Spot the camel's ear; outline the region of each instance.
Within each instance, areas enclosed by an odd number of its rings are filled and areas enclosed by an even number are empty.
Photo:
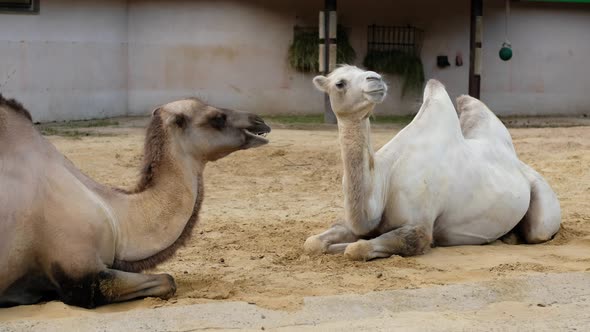
[[[182,113],[174,113],[159,109],[156,109],[153,113],[154,116],[159,114],[163,112],[164,113],[163,117],[164,123],[165,121],[166,126],[170,126],[177,127],[181,129],[185,129],[188,125],[189,121],[189,118],[186,114]]]
[[[328,83],[328,81],[327,77],[321,75],[317,75],[319,76],[314,77],[313,82],[316,88],[321,91],[324,92],[326,92]]]

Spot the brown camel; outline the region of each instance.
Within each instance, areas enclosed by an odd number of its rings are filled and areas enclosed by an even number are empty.
[[[168,259],[185,243],[196,223],[203,196],[203,171],[207,162],[219,159],[235,151],[257,147],[269,143],[263,136],[271,130],[261,118],[253,114],[212,107],[196,99],[179,100],[162,106],[154,111],[146,135],[143,165],[138,185],[131,191],[110,188],[94,181],[82,173],[33,127],[30,114],[16,100],[6,100],[0,95],[0,258],[0,307],[36,303],[43,300],[58,299],[68,304],[90,308],[104,304],[151,296],[167,299],[176,292],[174,279],[169,274],[143,274],[138,272],[151,268]]]

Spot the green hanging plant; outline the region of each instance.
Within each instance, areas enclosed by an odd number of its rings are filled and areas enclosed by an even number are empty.
[[[419,56],[399,51],[369,51],[364,59],[363,64],[366,68],[379,72],[394,74],[401,76],[403,81],[402,90],[402,97],[408,91],[418,91],[422,89],[424,82],[424,73],[422,61]]]
[[[290,47],[288,53],[288,59],[291,66],[298,71],[303,72],[317,72],[319,65],[318,59],[319,55],[318,44],[319,44],[318,33],[317,29],[303,29],[295,27],[295,30],[293,42]]]
[[[289,48],[288,55],[289,64],[296,70],[302,72],[319,72],[319,46],[320,42],[318,36],[318,28],[303,28],[295,27],[295,30],[293,42]],[[337,32],[337,63],[350,63],[355,60],[356,54],[349,42],[348,35],[344,27],[338,25]]]

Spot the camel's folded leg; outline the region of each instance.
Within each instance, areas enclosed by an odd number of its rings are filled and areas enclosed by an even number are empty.
[[[349,243],[356,241],[359,238],[354,234],[345,226],[341,224],[336,224],[322,233],[309,237],[305,242],[304,247],[304,251],[309,254],[320,254],[327,253],[332,254],[343,253]]]
[[[110,303],[145,297],[159,297],[165,299],[169,298],[176,292],[176,286],[173,278],[167,274],[159,274],[155,275],[125,272],[111,269],[106,269],[95,274],[89,275],[83,278],[72,279],[58,273],[56,278],[59,284],[59,293],[61,300],[65,303],[90,308]]]
[[[561,222],[561,213],[559,201],[556,195],[547,182],[535,171],[528,166],[527,172],[531,183],[531,199],[528,211],[517,227],[527,243],[531,244],[544,242],[549,240],[558,232]]]
[[[407,225],[391,231],[370,240],[360,240],[349,245],[345,251],[345,256],[352,260],[371,260],[371,259],[388,257],[392,255],[409,256],[417,255],[421,254],[430,247],[432,240],[432,231],[427,227],[420,225]]]
[[[3,291],[0,291],[0,308],[21,305],[33,304],[37,303],[45,298],[50,299],[55,296],[55,287],[47,277],[35,274],[27,274],[16,281]]]

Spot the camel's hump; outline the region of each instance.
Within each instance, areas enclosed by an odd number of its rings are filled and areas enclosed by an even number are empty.
[[[460,113],[468,109],[478,103],[482,103],[481,101],[473,97],[464,94],[456,98],[457,109],[458,113]]]
[[[423,100],[425,101],[430,99],[442,96],[447,95],[446,90],[444,84],[439,81],[435,79],[430,79],[427,83],[424,90]]]

